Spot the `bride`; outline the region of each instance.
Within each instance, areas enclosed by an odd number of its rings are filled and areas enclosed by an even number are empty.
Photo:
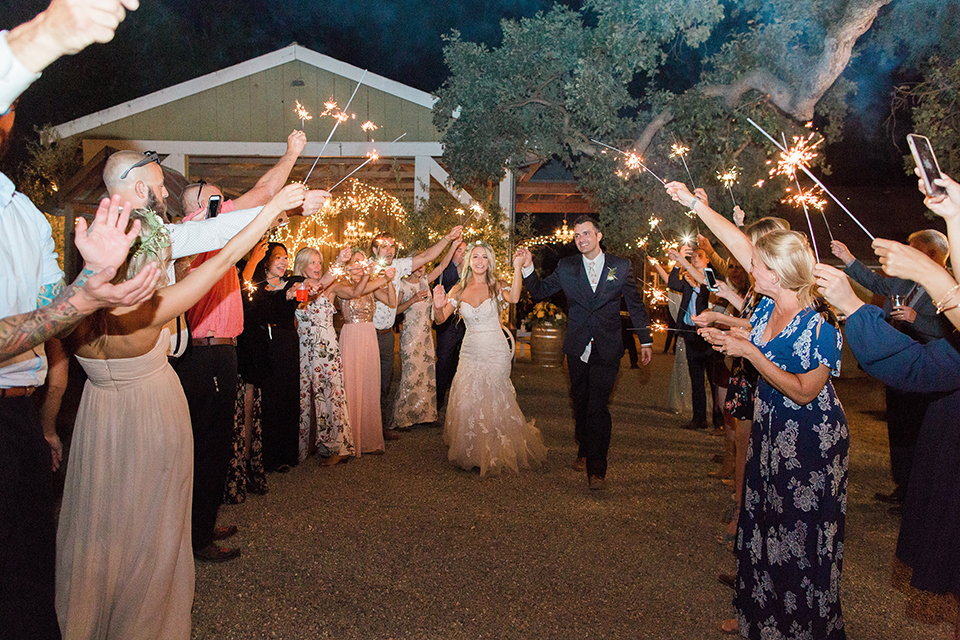
[[[442,285],[434,289],[435,322],[441,323],[456,311],[467,328],[460,354],[460,359],[450,391],[444,429],[444,441],[449,447],[448,459],[465,469],[479,468],[481,475],[498,474],[506,467],[515,472],[545,460],[546,452],[539,430],[526,421],[517,403],[515,390],[510,380],[511,355],[499,321],[500,311],[509,303],[516,303],[520,298],[522,257],[514,257],[513,284],[509,286],[497,278],[495,256],[489,245],[481,242],[468,248],[463,275],[447,296]]]

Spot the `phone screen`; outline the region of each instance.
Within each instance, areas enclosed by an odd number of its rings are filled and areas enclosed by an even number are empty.
[[[208,218],[213,218],[218,215],[221,202],[221,197],[216,195],[209,197],[208,205],[208,209],[209,213]]]
[[[705,267],[704,270],[704,274],[708,290],[715,292],[718,291],[718,287],[716,277],[711,267]]]
[[[916,163],[920,170],[925,186],[927,193],[931,195],[944,195],[945,189],[933,183],[933,180],[941,177],[941,173],[931,143],[927,137],[914,134],[909,134],[907,139]]]

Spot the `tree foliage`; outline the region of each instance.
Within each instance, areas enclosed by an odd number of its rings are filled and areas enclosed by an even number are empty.
[[[776,137],[807,137],[815,124],[814,140],[839,141],[856,83],[842,77],[859,39],[879,51],[895,51],[909,43],[908,33],[891,31],[883,38],[862,39],[880,15],[887,25],[899,24],[908,9],[906,0],[743,0],[738,2],[717,0],[589,0],[579,12],[561,7],[525,20],[502,22],[503,40],[497,48],[467,42],[455,31],[447,37],[444,57],[451,74],[439,92],[433,120],[443,134],[444,161],[457,184],[498,180],[507,168],[521,172],[539,162],[559,160],[572,168],[582,188],[598,204],[607,240],[622,247],[650,234],[649,219],[654,214],[679,233],[693,224],[664,194],[661,184],[646,172],[623,176],[623,157],[592,142],[597,139],[641,157],[664,180],[676,179],[704,187],[719,210],[731,210],[734,199],[752,215],[764,215],[784,194],[788,179],[767,175],[776,149],[746,121],[750,118]],[[741,171],[738,183],[726,191],[717,175],[735,166]],[[684,156],[688,170],[671,150],[676,143],[690,149]]]
[[[899,86],[894,99],[894,112],[905,112],[912,117],[914,131],[929,138],[935,150],[941,170],[954,177],[960,176],[960,59],[949,63],[935,56],[926,66],[923,78],[919,83]],[[907,154],[904,159],[906,171],[912,175],[916,164],[911,155]]]

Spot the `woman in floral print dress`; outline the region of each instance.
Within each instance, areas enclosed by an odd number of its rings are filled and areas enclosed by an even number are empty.
[[[665,185],[668,195],[693,211],[725,245],[740,264],[749,265],[757,293],[764,296],[751,317],[752,330],[704,328],[699,332],[723,354],[746,358],[759,372],[745,472],[743,502],[738,523],[736,580],[734,602],[737,618],[723,622],[722,631],[758,640],[841,640],[846,638],[840,600],[840,590],[846,506],[849,434],[843,410],[829,379],[839,374],[842,338],[828,307],[816,293],[815,258],[803,234],[777,229],[751,242],[747,236],[677,181]]]
[[[828,378],[839,374],[842,337],[823,301],[813,298],[812,278],[813,258],[802,235],[788,231],[775,231],[757,240],[752,271],[757,279],[756,290],[765,295],[752,315],[749,340],[712,329],[704,330],[706,337],[726,354],[745,357],[760,371],[745,471],[744,497],[738,525],[736,595],[734,600],[737,618],[724,624],[727,632],[738,630],[744,637],[767,640],[809,639],[838,640],[846,638],[839,596],[846,504],[849,436],[845,414]]]

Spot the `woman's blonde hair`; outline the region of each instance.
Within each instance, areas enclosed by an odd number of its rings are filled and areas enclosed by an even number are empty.
[[[303,271],[309,263],[311,259],[311,257],[315,255],[319,257],[321,262],[321,270],[323,265],[323,257],[319,250],[309,246],[306,246],[297,251],[294,261],[293,275],[298,276],[304,276]]]
[[[744,228],[744,232],[753,244],[756,244],[757,240],[764,235],[772,231],[779,230],[791,230],[790,223],[785,219],[771,216],[767,216],[756,221]]]
[[[815,258],[805,236],[795,231],[775,230],[760,236],[755,243],[756,256],[770,269],[778,275],[780,287],[797,292],[800,307],[818,306],[817,284],[814,274]]]
[[[459,311],[463,292],[468,284],[474,280],[474,273],[471,266],[470,257],[475,249],[480,248],[486,253],[488,260],[488,268],[485,275],[485,282],[488,288],[490,297],[496,304],[501,305],[497,298],[497,290],[498,280],[495,255],[491,247],[486,242],[478,241],[466,247],[463,272],[457,286],[454,296]]]

